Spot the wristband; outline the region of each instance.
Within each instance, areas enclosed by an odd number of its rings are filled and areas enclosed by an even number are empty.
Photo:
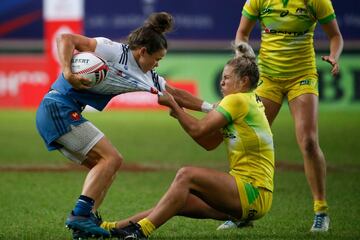
[[[206,113],[211,111],[212,109],[213,111],[214,105],[205,101],[204,100],[201,106],[201,111]]]

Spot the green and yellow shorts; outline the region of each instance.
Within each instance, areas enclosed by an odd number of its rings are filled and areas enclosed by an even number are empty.
[[[256,94],[261,97],[268,99],[277,103],[282,104],[283,98],[287,96],[287,100],[290,102],[293,99],[301,95],[310,93],[318,96],[318,78],[317,74],[308,74],[299,77],[289,78],[286,79],[282,78],[278,78],[267,76],[261,76],[259,83],[256,89]]]
[[[260,187],[256,187],[249,183],[242,180],[239,176],[233,175],[236,181],[238,189],[239,195],[240,200],[242,208],[242,218],[238,220],[253,220],[258,219],[262,217],[270,210],[272,203],[272,192],[265,188]]]

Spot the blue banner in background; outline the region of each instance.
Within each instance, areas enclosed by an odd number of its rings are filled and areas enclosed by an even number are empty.
[[[145,19],[153,12],[165,11],[171,13],[175,19],[175,28],[173,32],[167,36],[172,39],[181,40],[226,40],[234,38],[237,27],[239,22],[242,5],[242,1],[236,0],[228,0],[224,1],[214,0],[183,0],[179,1],[159,0],[139,0],[127,1],[125,5],[122,1],[104,0],[99,4],[93,5],[87,2],[85,13],[85,32],[89,35],[94,36],[99,35],[108,36],[112,38],[124,38],[133,30],[143,25]]]
[[[179,1],[159,0],[135,0],[129,1],[124,4],[122,1],[110,0],[103,0],[100,5],[91,3],[90,1],[86,2],[85,19],[85,33],[91,36],[107,36],[114,39],[126,37],[132,30],[142,25],[147,16],[152,12],[166,11],[172,14],[175,18],[176,28],[174,32],[168,35],[170,39],[183,40],[230,40],[234,39],[241,15],[244,0],[227,0],[223,1],[215,0],[183,0]],[[342,1],[333,0],[332,2],[336,13],[338,22],[343,35],[344,39],[360,40],[360,1],[352,1],[348,0]],[[260,28],[257,24],[255,31],[251,35],[252,39],[260,39]],[[316,38],[325,39],[326,37],[325,33],[318,27],[315,34]]]
[[[0,0],[0,40],[3,39],[43,39],[43,29],[42,6],[42,0]]]
[[[105,36],[114,39],[124,38],[134,29],[142,25],[147,16],[153,12],[166,11],[172,14],[175,18],[175,29],[173,33],[169,34],[169,39],[180,40],[230,40],[234,39],[235,35],[241,15],[241,11],[245,0],[183,0],[179,1],[171,0],[133,0],[129,1],[113,0],[102,0],[101,2],[89,1],[85,1],[85,34],[89,36]],[[41,40],[43,36],[42,0],[0,0],[0,39]],[[338,22],[342,33],[345,40],[356,40],[360,41],[360,1],[350,0],[340,1],[336,0],[332,0],[336,13]],[[259,30],[259,25],[255,31],[251,36],[252,39],[260,39]],[[316,38],[326,38],[325,33],[318,28],[316,34]]]

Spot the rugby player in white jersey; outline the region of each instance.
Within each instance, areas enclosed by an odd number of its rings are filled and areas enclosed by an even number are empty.
[[[82,111],[86,105],[101,111],[114,96],[124,93],[138,91],[148,91],[154,93],[158,93],[165,90],[173,95],[180,106],[197,111],[208,111],[212,109],[212,104],[203,101],[195,97],[186,91],[174,88],[168,85],[163,77],[159,76],[154,70],[167,53],[167,41],[164,34],[172,29],[173,19],[170,14],[163,12],[150,15],[143,25],[129,34],[127,43],[118,43],[105,38],[89,38],[84,36],[72,34],[62,34],[57,40],[58,54],[62,69],[62,72],[52,86],[50,91],[45,95],[38,109],[36,117],[37,129],[45,142],[48,150],[58,150],[72,161],[87,167],[89,171],[85,180],[81,194],[66,221],[66,226],[73,230],[73,238],[96,237],[110,237],[109,231],[99,226],[98,218],[95,213],[101,204],[123,161],[123,157],[98,128],[82,116]],[[108,63],[109,71],[105,79],[96,86],[90,87],[90,80],[71,72],[71,61],[74,51],[86,52],[93,52]]]

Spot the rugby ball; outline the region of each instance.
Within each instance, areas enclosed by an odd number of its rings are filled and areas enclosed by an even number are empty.
[[[98,84],[103,81],[106,77],[109,69],[107,64],[105,60],[104,60],[98,56],[91,52],[80,52],[75,54],[74,54],[71,60],[71,68],[73,73],[75,74],[79,74],[85,78],[90,79],[92,83],[91,86],[94,86]]]

